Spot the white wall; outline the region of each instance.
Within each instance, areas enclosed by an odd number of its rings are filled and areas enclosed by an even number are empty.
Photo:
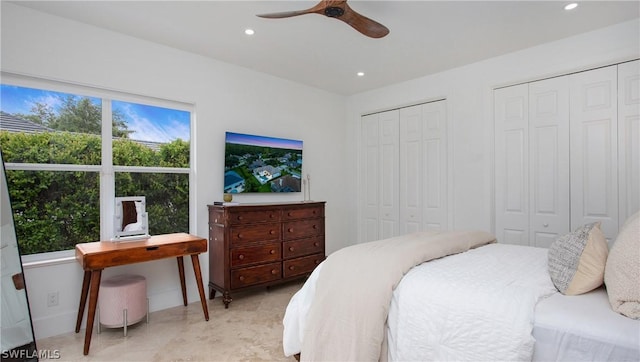
[[[2,71],[58,80],[148,96],[191,103],[195,105],[196,120],[192,139],[196,146],[195,155],[196,185],[195,226],[191,232],[208,238],[207,205],[221,199],[223,186],[224,131],[231,131],[297,139],[304,141],[304,173],[311,176],[311,195],[313,199],[326,201],[326,244],[328,254],[348,244],[348,208],[344,174],[348,166],[344,159],[346,150],[345,97],[195,55],[31,10],[9,3],[1,2],[1,61]],[[25,269],[25,273],[36,337],[41,338],[74,330],[83,272],[76,261],[52,266]],[[175,259],[168,259],[143,264],[104,270],[103,278],[127,270],[146,276],[151,311],[182,305]],[[240,195],[235,198],[239,202],[302,201],[302,193],[287,195]],[[199,301],[190,260],[185,263],[190,302]],[[59,291],[59,306],[46,307],[46,294]],[[205,288],[208,281],[208,256],[201,255]]]
[[[353,96],[348,99],[349,144],[351,178],[357,179],[356,167],[360,141],[360,115],[440,98],[447,97],[449,134],[449,206],[449,229],[480,229],[492,231],[494,226],[493,185],[493,88],[578,71],[640,57],[640,20],[636,20],[476,63]],[[358,187],[355,183],[349,194],[354,210],[350,223],[354,225],[358,222]],[[357,240],[357,230],[350,227],[350,240]]]

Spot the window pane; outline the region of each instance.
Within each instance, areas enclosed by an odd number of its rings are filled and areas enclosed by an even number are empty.
[[[21,252],[26,255],[39,253],[75,249],[75,244],[100,240],[99,193],[99,174],[94,172],[62,172],[7,170],[7,178],[8,188],[13,208],[16,233]]]
[[[118,132],[114,131],[113,154],[114,165],[127,166],[172,167],[189,167],[190,112],[140,104],[118,101],[112,101],[113,123]]]
[[[7,85],[0,85],[1,108],[0,121],[1,145],[7,162],[22,163],[37,163],[99,165],[101,154],[101,99],[65,93]]]
[[[149,233],[153,235],[180,232],[189,232],[189,174],[138,173],[115,173],[116,197],[129,196],[145,196],[146,202],[146,210],[148,214]]]

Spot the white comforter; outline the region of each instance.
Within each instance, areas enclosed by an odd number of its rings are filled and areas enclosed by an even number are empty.
[[[389,359],[398,361],[437,360],[531,360],[534,344],[532,332],[535,305],[539,299],[556,292],[547,272],[547,249],[498,244],[493,244],[453,256],[422,264],[408,272],[394,292],[388,319]]]
[[[546,249],[541,249],[498,244],[493,244],[456,255],[421,264],[408,272],[394,291],[388,318],[388,355],[391,360],[530,360],[534,343],[531,333],[535,304],[541,298],[556,292],[546,270]],[[315,292],[315,281],[322,268],[322,263],[289,303],[284,320],[283,346],[286,356],[300,352],[305,323],[305,318]]]

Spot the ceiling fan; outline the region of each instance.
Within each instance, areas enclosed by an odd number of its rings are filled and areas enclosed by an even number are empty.
[[[305,10],[291,11],[256,15],[263,18],[284,18],[313,13],[320,14],[343,21],[361,33],[369,37],[376,38],[381,38],[385,36],[389,33],[389,29],[383,25],[360,14],[347,5],[347,0],[323,0],[313,7]]]

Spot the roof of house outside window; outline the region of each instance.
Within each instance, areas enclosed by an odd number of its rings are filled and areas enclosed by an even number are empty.
[[[16,133],[29,133],[52,132],[59,132],[56,130],[45,126],[20,117],[3,112],[0,111],[0,130]],[[145,146],[155,151],[159,151],[161,146],[165,143],[159,142],[147,141],[128,139],[132,141]],[[119,140],[119,137],[113,137],[114,140]]]

